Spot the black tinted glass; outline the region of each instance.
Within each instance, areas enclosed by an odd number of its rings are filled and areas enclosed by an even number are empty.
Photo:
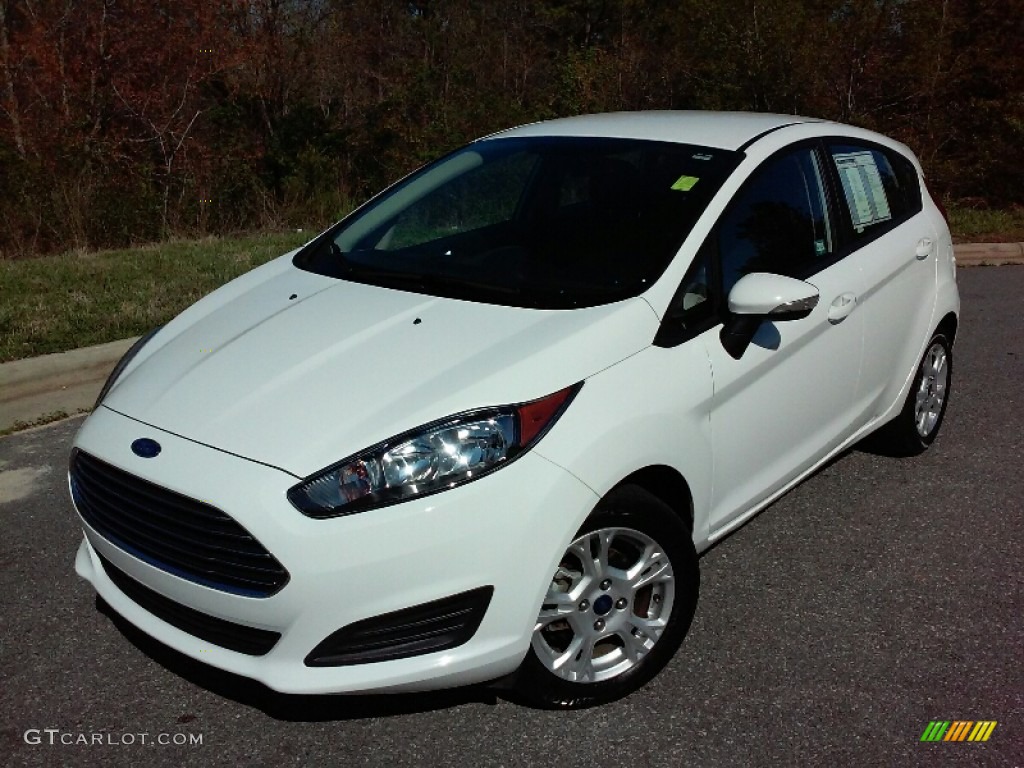
[[[887,228],[919,206],[919,190],[915,206],[915,193],[904,173],[902,177],[896,173],[886,154],[876,148],[852,145],[831,145],[829,149],[838,174],[850,225],[856,235],[868,236]],[[916,186],[916,172],[913,179]]]
[[[738,162],[738,153],[679,144],[619,139],[573,138],[493,139],[473,144],[419,171],[349,217],[297,255],[295,265],[324,275],[424,293],[528,307],[561,308],[602,304],[640,294],[662,274],[701,212]]]
[[[721,256],[723,295],[743,276],[755,272],[764,272],[804,278],[832,257],[833,247],[820,172],[813,149],[801,149],[767,161],[744,186],[723,217],[718,230],[718,243]]]
[[[890,161],[905,203],[907,215],[912,215],[922,210],[922,199],[919,179],[916,168],[910,160],[896,152],[890,152],[886,154]]]

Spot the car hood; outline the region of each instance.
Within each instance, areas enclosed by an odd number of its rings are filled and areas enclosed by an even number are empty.
[[[202,299],[158,332],[127,367],[104,401],[106,407],[147,424],[302,477],[410,428],[468,409],[526,401],[559,391],[649,346],[659,322],[649,305],[641,298],[578,310],[532,310],[435,297],[323,277],[294,268],[288,255],[259,268]]]

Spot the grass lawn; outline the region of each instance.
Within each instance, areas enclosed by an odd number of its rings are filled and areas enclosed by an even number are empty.
[[[1002,210],[971,208],[953,205],[948,208],[950,228],[956,243],[988,242],[1024,242],[1024,207]]]
[[[309,231],[187,241],[175,241],[132,249],[67,254],[15,260],[0,260],[0,362],[82,347],[138,335],[167,321],[207,293],[251,269],[298,246],[317,233]]]

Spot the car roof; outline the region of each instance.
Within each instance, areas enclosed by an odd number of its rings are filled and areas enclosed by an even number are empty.
[[[676,142],[732,150],[739,149],[757,137],[788,125],[827,122],[801,116],[764,113],[696,111],[638,111],[583,115],[528,124],[492,134],[486,139],[499,138],[548,136],[612,137]]]

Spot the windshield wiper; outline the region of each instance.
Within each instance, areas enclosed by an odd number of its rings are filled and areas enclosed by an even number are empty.
[[[439,274],[426,274],[419,272],[359,266],[346,259],[341,271],[344,277],[360,281],[377,281],[415,288],[427,293],[433,289],[456,288],[469,288],[494,293],[510,295],[519,295],[523,291],[517,287],[501,285],[455,275]]]

